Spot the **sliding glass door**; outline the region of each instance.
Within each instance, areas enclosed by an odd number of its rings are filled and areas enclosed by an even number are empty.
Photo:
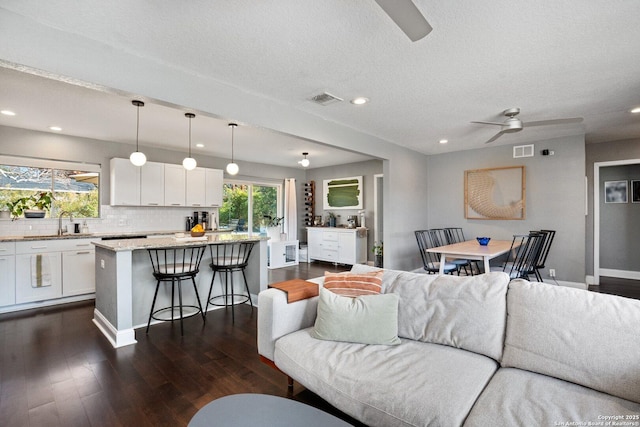
[[[219,211],[219,218],[220,228],[229,228],[234,231],[243,232],[250,230],[259,234],[261,225],[264,225],[264,216],[277,217],[282,216],[282,205],[281,201],[282,185],[280,184],[239,181],[225,181],[223,204]]]

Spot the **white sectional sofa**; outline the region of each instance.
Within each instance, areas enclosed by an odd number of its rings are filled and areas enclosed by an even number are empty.
[[[402,343],[396,346],[368,345],[315,339],[311,335],[318,303],[317,297],[288,304],[284,293],[274,288],[259,294],[258,334],[258,352],[285,373],[345,413],[370,426],[495,426],[640,425],[640,301],[580,290],[518,280],[512,281],[502,272],[470,277],[440,276],[385,270],[381,292],[398,294],[398,334]],[[361,273],[374,268],[356,264],[352,271]],[[322,284],[322,277],[312,281]]]

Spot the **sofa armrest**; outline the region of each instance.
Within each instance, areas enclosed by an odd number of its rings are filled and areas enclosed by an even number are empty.
[[[269,360],[273,361],[275,346],[275,342],[281,337],[290,333],[313,326],[315,321],[317,311],[318,297],[301,300],[288,304],[285,292],[275,289],[268,289],[261,292],[258,297],[258,324],[257,335],[258,353]]]

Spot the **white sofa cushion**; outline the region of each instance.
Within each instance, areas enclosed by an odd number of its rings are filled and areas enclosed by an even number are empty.
[[[619,415],[623,417],[618,422],[630,422],[632,426],[640,422],[637,417],[640,413],[640,405],[552,377],[512,368],[500,368],[477,401],[465,423],[465,427],[528,426],[589,425],[607,425],[606,420],[600,417]],[[560,424],[571,422],[576,424]],[[631,416],[626,420],[625,415]]]
[[[447,345],[482,354],[499,361],[502,355],[506,321],[506,294],[509,278],[506,273],[490,273],[474,276],[438,276],[405,272],[395,276],[394,281],[386,288],[385,293],[397,293],[400,298],[398,321],[398,336],[414,340]]]
[[[404,340],[397,346],[369,345],[317,340],[311,337],[311,327],[280,338],[276,343],[274,362],[279,368],[306,387],[342,411],[371,426],[461,425],[479,395],[497,369],[497,362],[485,356],[440,345]]]
[[[540,373],[568,381],[639,403],[640,397],[640,301],[582,290],[520,280],[515,280],[509,285],[508,300],[508,320],[502,367],[514,367]]]
[[[397,335],[398,296],[394,294],[363,295],[353,298],[339,295],[321,286],[318,303],[317,315],[312,333],[313,337],[318,339],[367,344],[388,345],[397,345],[401,343]]]

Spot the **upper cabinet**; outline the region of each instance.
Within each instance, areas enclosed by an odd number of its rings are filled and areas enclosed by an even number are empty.
[[[207,207],[218,207],[223,205],[223,171],[216,169],[205,169],[205,190],[205,203]]]
[[[113,158],[110,163],[111,169],[110,179],[111,185],[111,192],[110,205],[115,206],[185,206],[198,208],[203,207],[218,207],[222,205],[223,191],[223,171],[218,169],[198,168],[188,172],[180,165],[148,162],[141,167],[134,166],[128,159]]]
[[[186,171],[181,165],[165,164],[164,169],[165,182],[164,191],[165,206],[185,206],[185,199]]]
[[[110,162],[110,204],[124,206],[136,206],[140,205],[140,168],[134,165],[127,159],[113,158]]]
[[[205,169],[196,167],[196,168],[190,171],[186,171],[186,206],[196,207],[197,208],[205,206],[206,200],[205,196],[206,190],[206,174]]]
[[[164,192],[165,184],[164,163],[146,162],[140,169],[140,205],[145,206],[164,206]]]

